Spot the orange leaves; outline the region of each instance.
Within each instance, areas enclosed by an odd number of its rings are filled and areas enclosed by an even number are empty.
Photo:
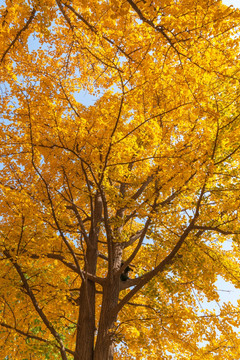
[[[121,350],[115,359],[214,359],[239,357],[239,340],[234,328],[239,322],[238,310],[226,303],[219,312],[200,308],[220,299],[215,284],[219,276],[239,286],[239,163],[240,159],[239,92],[239,12],[226,7],[218,1],[132,1],[70,1],[36,0],[23,2],[7,1],[1,8],[2,39],[0,49],[2,87],[1,91],[0,158],[2,169],[0,175],[0,261],[0,296],[4,349],[1,358],[14,354],[15,358],[22,359],[24,352],[35,359],[59,357],[59,348],[64,359],[63,341],[70,359],[73,355],[77,333],[82,325],[77,325],[79,310],[82,319],[87,319],[87,310],[92,307],[91,321],[98,331],[90,336],[100,339],[102,328],[98,323],[103,307],[110,313],[127,301],[110,327],[103,333],[110,334]],[[129,282],[120,283],[119,264],[128,259],[133,270]],[[117,296],[111,304],[106,305],[106,291]],[[235,244],[226,252],[224,246],[226,239]],[[85,289],[90,286],[86,298]]]

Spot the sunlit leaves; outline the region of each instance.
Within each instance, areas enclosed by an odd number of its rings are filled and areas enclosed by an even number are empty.
[[[96,301],[96,328],[103,305],[102,284],[110,279],[108,275],[111,247],[118,246],[123,252],[123,259],[113,259],[113,264],[132,257],[130,278],[138,284],[163,262],[159,270],[121,310],[112,330],[117,349],[116,359],[227,359],[239,357],[239,341],[236,329],[239,325],[238,309],[229,303],[212,310],[211,303],[221,301],[216,283],[220,277],[239,288],[239,202],[240,196],[239,173],[240,130],[239,123],[239,11],[225,6],[219,1],[94,1],[13,1],[5,1],[1,9],[1,114],[0,227],[1,278],[0,285],[2,346],[0,356],[22,359],[57,359],[62,339],[71,359],[75,346],[79,305],[79,290],[85,275],[85,271],[91,261],[85,257],[94,234],[98,240],[96,271]],[[103,204],[102,215],[95,219],[95,198],[99,193]],[[171,261],[166,260],[191,224],[189,232]],[[121,302],[130,290],[125,287],[118,297]],[[145,238],[140,238],[147,220],[149,224]],[[46,315],[47,322],[39,309]]]

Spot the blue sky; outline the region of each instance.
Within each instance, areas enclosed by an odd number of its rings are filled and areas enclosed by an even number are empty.
[[[223,0],[222,2],[227,5],[229,6],[232,5],[235,7],[239,7],[240,9],[240,0]]]

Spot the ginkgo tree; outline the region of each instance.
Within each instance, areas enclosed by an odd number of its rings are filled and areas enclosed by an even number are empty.
[[[206,303],[220,300],[216,281],[221,278],[238,288],[240,280],[239,256],[240,232],[239,212],[240,200],[240,136],[239,43],[240,11],[215,0],[6,0],[1,7],[0,75],[1,79],[0,214],[0,359],[22,360],[59,359],[65,360],[156,359],[236,359],[240,357],[240,341],[238,333],[240,310],[230,302],[215,308]],[[95,100],[89,105],[84,100],[84,94]]]

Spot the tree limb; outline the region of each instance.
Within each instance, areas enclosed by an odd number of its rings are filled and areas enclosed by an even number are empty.
[[[131,298],[145,285],[155,276],[159,273],[164,271],[166,266],[166,265],[171,264],[172,260],[179,250],[187,237],[194,227],[194,225],[199,215],[199,211],[202,198],[204,194],[205,188],[205,183],[201,190],[199,198],[197,202],[196,207],[195,213],[193,218],[190,222],[189,224],[180,237],[178,241],[174,247],[171,251],[159,265],[155,268],[142,276],[142,277],[138,278],[138,282],[136,286],[122,299],[116,307],[115,312],[116,316],[118,313],[126,303],[128,303]],[[129,260],[132,257],[130,256]],[[129,264],[129,262],[125,264]]]
[[[62,255],[51,253],[50,253],[46,255],[46,257],[58,260],[60,261],[69,268],[80,275],[80,274],[77,267],[73,263],[66,260],[65,259]],[[104,283],[104,279],[100,277],[93,275],[83,270],[81,270],[81,274],[82,272],[88,279],[101,285]],[[35,254],[30,256],[34,259],[39,259],[40,257],[41,256]]]
[[[68,360],[66,354],[66,350],[60,336],[53,326],[50,322],[40,306],[39,305],[35,296],[32,291],[24,274],[20,266],[11,256],[7,250],[2,251],[4,254],[10,261],[16,270],[20,277],[24,288],[32,303],[37,313],[38,313],[45,325],[59,344],[62,360]]]
[[[79,19],[93,32],[97,35],[98,33],[95,27],[90,24],[86,19],[73,8],[70,4],[64,3],[65,6],[75,14],[78,18]],[[116,48],[130,60],[132,61],[133,60],[130,55],[125,52],[119,45],[115,44],[113,40],[110,39],[106,36],[102,34],[101,35],[103,39],[104,39],[112,45],[116,46]]]
[[[5,323],[1,322],[0,321],[0,326],[4,327],[10,330],[14,330],[15,331],[21,335],[25,336],[26,338],[30,338],[35,340],[47,343],[51,343],[51,344],[53,343],[45,339],[35,335],[28,333],[30,332],[25,332],[17,328],[18,327],[11,326]],[[74,351],[73,351],[69,349],[65,348],[65,351],[72,355],[74,355]],[[54,345],[59,349],[61,348],[57,345]]]
[[[217,227],[206,226],[202,225],[194,225],[193,229],[197,229],[207,231],[214,231],[220,233],[224,235],[228,235],[239,234],[239,232],[235,232],[229,231],[224,230]]]
[[[14,45],[24,31],[27,30],[27,29],[34,18],[36,13],[36,9],[34,8],[33,8],[30,16],[28,20],[22,29],[17,32],[17,34],[14,39],[5,51],[2,56],[0,62],[1,65],[5,57],[9,51]]]

